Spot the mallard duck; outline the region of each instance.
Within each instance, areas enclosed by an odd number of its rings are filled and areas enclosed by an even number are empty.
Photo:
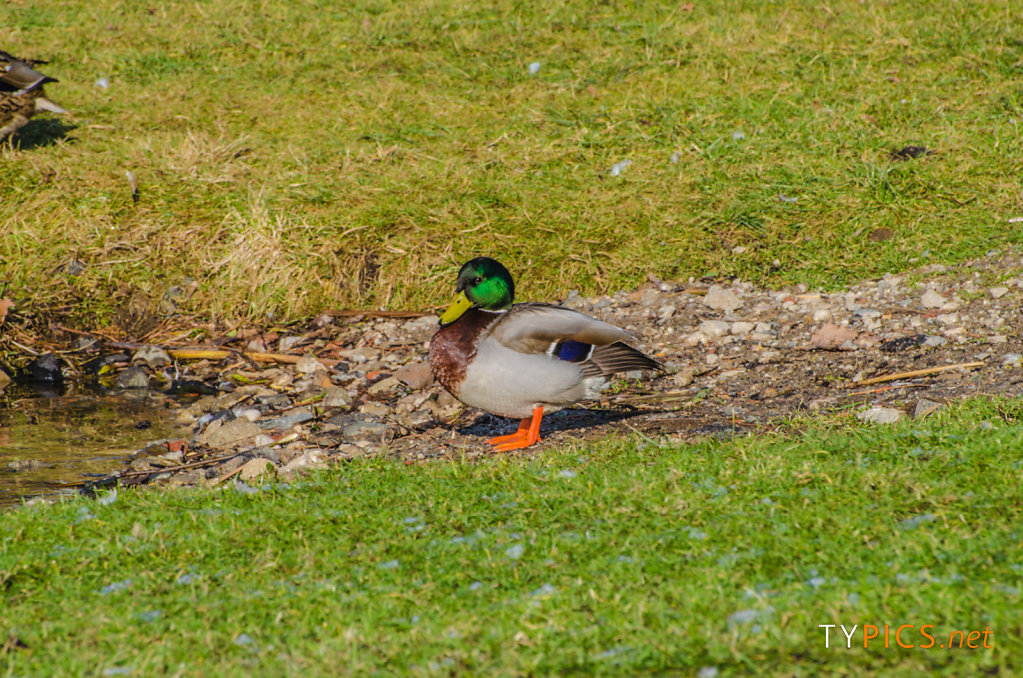
[[[64,109],[46,97],[43,90],[43,84],[58,81],[37,71],[32,67],[44,62],[20,59],[0,49],[0,140],[12,134],[26,124],[37,111],[47,111],[55,113],[67,113]]]
[[[489,439],[496,452],[528,447],[540,440],[539,431],[543,413],[556,411],[576,402],[597,397],[611,373],[638,369],[663,370],[659,362],[624,343],[635,338],[624,330],[571,309],[545,303],[513,303],[514,285],[510,272],[497,260],[479,256],[462,265],[457,278],[455,299],[440,317],[440,327],[431,339],[429,357],[436,379],[455,397],[467,405],[502,416],[523,419],[516,433]]]

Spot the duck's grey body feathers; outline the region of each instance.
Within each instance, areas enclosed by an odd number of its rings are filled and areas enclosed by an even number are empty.
[[[465,319],[438,331],[431,345],[431,358],[440,381],[454,395],[468,405],[507,417],[526,418],[540,405],[549,413],[576,402],[596,398],[606,383],[605,376],[621,371],[635,369],[661,369],[660,364],[624,343],[635,338],[624,330],[573,310],[548,304],[526,303],[514,305],[503,311],[469,310]],[[437,369],[453,352],[449,337],[457,336],[457,325],[462,321],[480,327],[478,334],[459,339],[460,343],[472,339],[475,343],[475,351],[460,354],[470,356],[461,379],[445,379]]]

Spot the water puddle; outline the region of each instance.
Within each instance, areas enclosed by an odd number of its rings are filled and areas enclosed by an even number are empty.
[[[175,410],[167,407],[167,400],[163,395],[140,394],[130,397],[120,394],[115,397],[80,393],[59,395],[31,390],[8,391],[0,395],[0,510],[16,504],[24,497],[55,494],[67,490],[68,486],[99,477],[124,468],[127,455],[151,441],[180,435],[183,431],[172,423]]]

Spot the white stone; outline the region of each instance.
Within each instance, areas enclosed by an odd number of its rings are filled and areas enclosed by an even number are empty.
[[[277,468],[272,462],[264,458],[256,458],[250,460],[244,464],[238,474],[239,479],[243,481],[248,482],[255,480],[264,475],[269,475],[271,476],[276,474]]]
[[[293,479],[296,475],[313,469],[326,467],[327,463],[326,454],[321,450],[313,449],[304,452],[290,461],[289,463],[279,470],[280,475],[287,480]]]
[[[389,394],[394,391],[400,384],[399,380],[393,376],[389,376],[371,385],[367,390],[371,394],[377,395],[384,394]]]
[[[327,368],[314,356],[310,354],[307,354],[300,359],[295,365],[296,371],[303,374],[311,374],[320,371],[326,371]]]
[[[681,369],[674,375],[673,380],[676,387],[686,387],[693,383],[694,379],[694,371],[690,366],[685,368]]]
[[[872,407],[857,414],[857,418],[868,423],[885,424],[892,424],[898,422],[905,416],[902,411],[894,408],[882,407]]]
[[[716,285],[711,285],[703,299],[703,303],[707,306],[713,309],[725,312],[731,312],[742,306],[743,302],[734,292],[729,289]]]
[[[921,296],[921,304],[926,308],[941,308],[946,302],[945,297],[933,289],[929,289]]]
[[[746,335],[752,331],[755,326],[753,323],[744,321],[739,321],[732,323],[730,330],[731,334],[741,336]]]
[[[828,309],[820,309],[815,311],[813,315],[813,321],[816,323],[821,323],[828,322],[832,320],[833,316],[832,312]]]
[[[382,417],[387,415],[390,413],[390,409],[386,404],[375,401],[366,401],[359,409],[359,411],[370,416],[377,417]]]
[[[245,419],[235,419],[230,421],[218,420],[210,423],[200,437],[200,443],[216,448],[225,448],[242,444],[263,431],[257,424]]]
[[[305,339],[301,336],[284,336],[286,337],[281,337],[278,343],[278,347],[281,352],[286,352]]]
[[[351,404],[352,399],[346,390],[340,387],[335,386],[328,388],[324,395],[321,405],[325,407],[346,407]]]
[[[686,346],[695,346],[699,344],[706,343],[708,339],[707,335],[700,331],[696,331],[686,337],[685,342]]]
[[[1000,298],[1008,293],[1009,289],[1004,286],[997,286],[990,289],[989,292],[992,297],[996,299]]]
[[[155,346],[146,346],[136,351],[131,360],[132,364],[139,362],[146,362],[151,368],[156,369],[170,365],[172,361],[167,352],[160,348]]]
[[[709,338],[713,339],[721,337],[728,333],[730,329],[730,326],[728,322],[717,320],[706,320],[701,323],[699,330],[701,332]]]

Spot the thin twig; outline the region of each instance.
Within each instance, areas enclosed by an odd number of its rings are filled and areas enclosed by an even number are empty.
[[[227,474],[222,476],[215,480],[211,481],[210,485],[214,486],[224,482],[241,473],[241,472],[245,466],[244,464],[238,467],[238,468]]]
[[[167,472],[174,472],[187,469],[210,465],[220,462],[229,460],[245,453],[237,452],[227,455],[174,466],[158,468],[146,471],[134,471],[116,472],[108,476],[91,481],[64,483],[60,487],[72,488],[83,487],[89,485],[95,486],[100,483],[118,481],[128,478],[146,477]]]
[[[927,376],[955,369],[965,369],[985,366],[986,362],[981,361],[962,363],[897,373],[866,379],[851,383],[849,386],[864,386],[872,384],[903,379]]]
[[[29,347],[24,345],[13,339],[10,339],[11,343],[32,355],[38,356],[40,353]]]
[[[255,363],[275,363],[294,364],[302,360],[303,356],[275,353],[243,352],[220,349],[194,348],[181,348],[159,347],[164,349],[173,359],[194,360],[222,360],[230,357],[240,355]],[[149,346],[160,346],[156,344],[144,344],[133,342],[105,342],[109,347],[127,350],[135,350]],[[316,358],[327,367],[331,367],[339,361],[326,358]]]
[[[180,465],[155,469],[148,471],[131,471],[122,473],[116,476],[118,478],[135,477],[152,475],[167,472],[173,472],[212,464],[229,460],[243,454],[243,452],[236,452],[222,457],[210,458],[203,460]]]
[[[419,312],[415,311],[395,311],[364,309],[366,310],[354,309],[327,310],[322,312],[333,317],[353,317],[357,316],[406,319],[417,318],[435,314],[436,310],[443,310],[443,307],[436,307],[432,310]]]

